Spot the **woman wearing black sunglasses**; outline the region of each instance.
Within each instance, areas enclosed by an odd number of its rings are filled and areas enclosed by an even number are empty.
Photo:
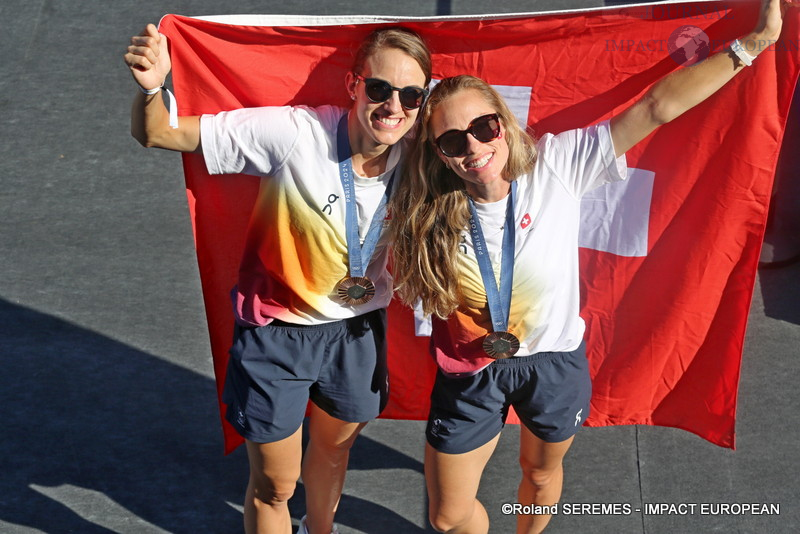
[[[782,27],[780,0],[767,0],[755,31],[742,39],[744,46],[723,51],[690,68],[681,69],[655,84],[644,98],[610,121],[553,136],[548,134],[535,142],[520,126],[501,97],[486,82],[468,75],[445,79],[434,88],[424,107],[415,148],[407,163],[405,175],[392,200],[392,212],[404,214],[391,222],[395,284],[399,296],[410,305],[420,300],[424,311],[433,316],[432,349],[438,368],[426,433],[425,471],[430,502],[429,517],[436,531],[454,534],[485,534],[490,529],[487,513],[476,497],[482,473],[496,446],[510,404],[521,419],[520,463],[524,472],[518,490],[518,504],[530,505],[533,513],[517,515],[517,534],[539,533],[545,528],[562,493],[562,460],[589,411],[591,384],[582,340],[585,326],[579,315],[578,236],[580,196],[588,190],[626,177],[625,152],[657,128],[710,96],[753,60],[745,50],[760,50],[758,43],[775,42]]]
[[[141,35],[133,37],[124,59],[140,89],[132,107],[132,133],[143,146],[203,154],[210,174],[245,173],[263,177],[233,298],[236,326],[224,393],[228,420],[246,440],[250,472],[245,504],[245,532],[290,534],[291,520],[287,505],[301,472],[306,492],[307,517],[302,520],[299,533],[325,534],[337,531],[332,521],[342,491],[350,448],[360,430],[384,408],[388,395],[384,312],[392,296],[391,278],[386,270],[387,246],[382,234],[388,197],[403,154],[404,137],[414,124],[431,78],[430,54],[424,42],[414,33],[397,27],[374,32],[365,39],[343,84],[353,103],[349,110],[331,106],[242,109],[211,116],[181,117],[173,130],[159,91],[171,68],[166,39],[150,24]],[[301,462],[301,429],[308,400],[312,401],[309,423],[309,442]]]

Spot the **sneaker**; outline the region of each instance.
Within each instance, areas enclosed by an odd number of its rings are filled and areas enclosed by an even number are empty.
[[[297,534],[309,534],[308,530],[306,526],[306,516],[304,515],[301,519],[298,530]],[[336,524],[333,524],[331,534],[339,534],[338,528]]]

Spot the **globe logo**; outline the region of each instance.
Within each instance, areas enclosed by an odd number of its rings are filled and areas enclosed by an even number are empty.
[[[689,66],[699,62],[707,58],[710,52],[709,39],[708,35],[702,30],[695,26],[687,25],[678,28],[672,32],[668,39],[668,51],[671,58],[677,63],[682,66]]]

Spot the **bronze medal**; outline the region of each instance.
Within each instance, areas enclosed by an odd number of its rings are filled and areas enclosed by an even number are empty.
[[[356,305],[363,304],[370,301],[375,294],[375,286],[369,278],[365,277],[345,277],[337,283],[336,289],[338,297],[345,303],[349,305]]]
[[[520,346],[519,340],[514,335],[509,332],[503,331],[496,331],[488,334],[483,341],[483,348],[489,357],[496,359],[504,359],[512,357],[519,350]]]

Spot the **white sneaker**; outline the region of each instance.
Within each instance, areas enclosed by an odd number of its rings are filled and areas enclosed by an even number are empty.
[[[297,534],[309,534],[306,524],[306,516],[304,515],[301,519]],[[338,528],[336,524],[334,524],[332,529],[331,534],[339,534]]]

